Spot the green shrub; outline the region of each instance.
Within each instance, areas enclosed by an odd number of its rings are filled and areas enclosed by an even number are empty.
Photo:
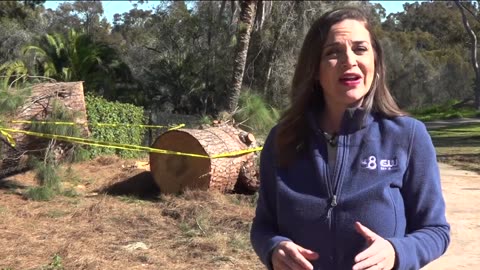
[[[40,268],[39,270],[64,270],[63,261],[63,259],[57,254],[55,254],[52,258],[52,259],[51,263],[47,265]]]
[[[28,188],[24,194],[25,197],[32,200],[37,201],[48,201],[52,199],[55,195],[55,193],[52,189],[45,186],[37,186],[39,187],[34,187]]]
[[[89,150],[83,145],[74,145],[72,155],[70,158],[70,162],[79,162],[91,159],[92,157],[92,156]]]
[[[271,128],[275,125],[279,118],[279,111],[272,107],[259,95],[250,91],[243,91],[240,97],[239,102],[240,110],[238,110],[234,117],[237,123],[241,123],[240,127],[241,127],[262,137],[265,137]]]
[[[55,162],[51,156],[48,156],[42,161],[34,158],[30,161],[36,174],[36,178],[39,184],[38,187],[29,188],[24,195],[27,198],[37,201],[47,201],[53,198],[57,194],[61,193],[61,179],[58,173],[58,166]]]
[[[22,105],[23,105],[28,96],[30,96],[31,92],[31,87],[28,85],[22,85],[16,88],[7,88],[3,87],[3,84],[0,79],[0,116],[11,113]]]
[[[88,121],[90,124],[89,128],[91,132],[91,138],[98,141],[107,142],[136,145],[141,145],[145,131],[144,128],[137,126],[126,126],[125,124],[135,125],[144,124],[145,120],[143,108],[128,104],[108,101],[101,97],[87,95],[85,98],[86,102]],[[101,155],[110,155],[115,154],[125,158],[133,158],[144,154],[141,152],[93,146],[89,148],[91,156],[94,157]],[[121,124],[117,126],[101,126],[96,124],[98,123]]]

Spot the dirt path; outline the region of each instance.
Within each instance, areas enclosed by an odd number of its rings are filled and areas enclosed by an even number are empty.
[[[444,164],[440,164],[441,175],[444,194],[447,206],[447,218],[451,225],[451,236],[452,240],[450,246],[445,255],[433,262],[423,269],[434,270],[480,269],[480,214],[478,210],[480,206],[480,175],[473,172],[461,170],[449,165]]]
[[[424,122],[427,128],[430,129],[434,129],[441,128],[459,126],[457,125],[471,124],[480,123],[480,118],[461,118],[457,119],[452,119],[436,120],[432,121]]]

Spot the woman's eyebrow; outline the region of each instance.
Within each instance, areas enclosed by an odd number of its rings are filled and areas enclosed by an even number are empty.
[[[331,47],[342,45],[344,44],[340,42],[332,42],[327,44],[323,47],[325,49]],[[352,41],[352,45],[357,45],[364,44],[364,43],[368,44],[371,42],[364,40],[359,40],[357,41]]]

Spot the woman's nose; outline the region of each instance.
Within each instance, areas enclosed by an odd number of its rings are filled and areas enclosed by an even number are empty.
[[[357,64],[356,54],[351,50],[347,50],[344,55],[343,63],[342,61],[343,66],[350,67],[356,66]]]

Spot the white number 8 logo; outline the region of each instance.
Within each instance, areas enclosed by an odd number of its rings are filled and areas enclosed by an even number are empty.
[[[377,168],[376,159],[376,157],[374,156],[370,156],[368,160],[367,168],[371,170],[373,170]]]

